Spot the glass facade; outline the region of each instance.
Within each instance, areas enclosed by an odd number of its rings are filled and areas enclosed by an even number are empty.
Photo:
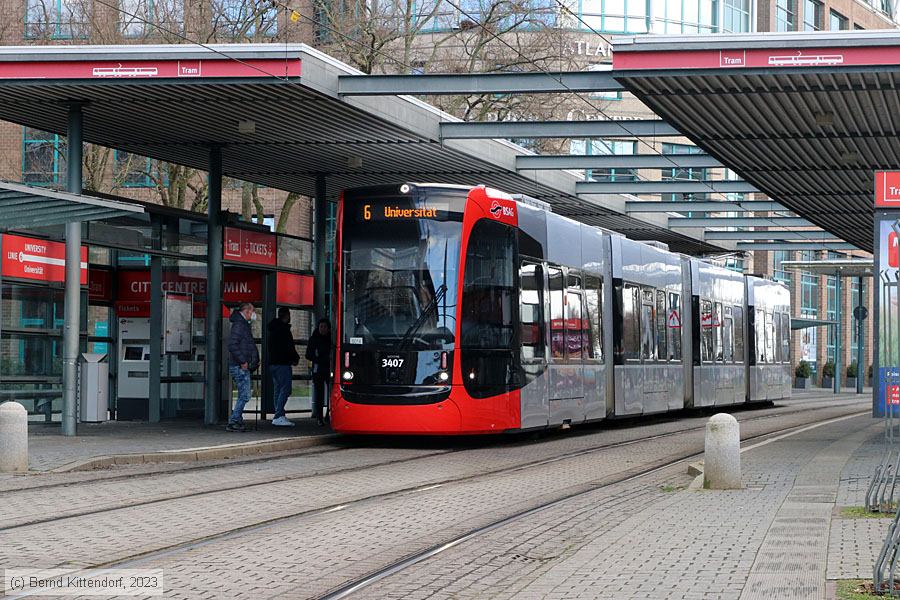
[[[277,7],[273,3],[262,0],[213,0],[213,29],[216,34],[237,40],[261,37],[271,37],[277,35],[278,31]]]
[[[714,0],[651,0],[652,22],[651,33],[709,33],[718,31],[718,2]]]
[[[783,269],[783,262],[792,260],[792,252],[780,250],[773,253],[773,276],[776,281],[784,282],[790,288],[792,281],[792,273]]]
[[[161,375],[159,393],[161,418],[196,417],[203,414],[206,359],[206,274],[207,222],[195,213],[150,207],[147,214],[84,224],[82,241],[88,248],[88,286],[82,288],[81,351],[107,354],[110,366],[109,399],[114,419],[149,419],[150,310],[151,270],[160,267],[163,302],[190,296],[190,310],[185,312],[190,333],[182,347],[166,350],[160,355]],[[64,311],[64,291],[60,283],[48,283],[4,275],[0,288],[3,309],[0,316],[0,401],[14,399],[24,403],[32,421],[59,422],[62,406],[62,338]],[[274,314],[263,314],[266,304],[274,310],[278,300],[278,273],[286,275],[290,285],[304,285],[295,277],[311,272],[311,240],[279,235],[276,265],[226,263],[223,281],[223,306],[214,310],[231,310],[243,301],[254,301],[261,318],[254,323],[254,333],[260,347],[266,342],[265,324]],[[291,311],[296,343],[305,344],[312,327],[312,307],[299,304],[297,300],[284,300]],[[294,369],[294,392],[289,400],[288,410],[305,410],[309,399],[306,361]],[[25,234],[62,240],[60,227],[45,227]],[[262,371],[253,374],[266,391],[268,384]],[[227,318],[223,329],[227,336]],[[259,410],[255,404],[247,410]]]
[[[661,172],[662,180],[675,180],[679,181],[692,180],[696,180],[701,181],[707,179],[707,169],[703,168],[679,168],[663,169]],[[703,154],[702,149],[693,145],[664,143],[662,147],[663,154]],[[661,194],[662,201],[677,201],[706,200],[706,194],[702,193],[688,193],[686,194],[677,193],[673,194]]]
[[[836,321],[837,315],[837,292],[836,277],[832,276],[826,276],[826,319],[830,321]],[[826,360],[835,360],[835,326],[830,326],[826,346]]]

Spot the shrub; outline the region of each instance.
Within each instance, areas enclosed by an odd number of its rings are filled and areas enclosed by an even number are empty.
[[[809,378],[811,375],[811,368],[808,362],[802,359],[797,366],[795,372],[796,377],[801,378]]]
[[[823,376],[826,377],[833,378],[835,373],[835,365],[833,361],[827,361],[824,365],[822,371]]]
[[[850,363],[846,370],[846,376],[849,378],[856,378],[858,375],[858,365],[855,361]]]

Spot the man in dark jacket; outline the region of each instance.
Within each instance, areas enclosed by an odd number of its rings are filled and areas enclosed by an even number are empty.
[[[328,384],[331,377],[331,359],[332,349],[330,333],[330,323],[328,319],[321,319],[318,323],[316,331],[310,337],[305,357],[312,363],[311,367],[313,386],[312,411],[312,417],[316,419],[319,425],[324,425],[323,412],[327,396]]]
[[[298,365],[300,357],[296,351],[290,326],[290,312],[288,308],[282,306],[278,311],[278,316],[268,324],[268,351],[269,369],[272,376],[274,385],[275,417],[271,423],[276,426],[294,426],[293,422],[287,419],[285,415],[285,407],[286,401],[292,388],[292,365]]]
[[[251,396],[251,382],[250,373],[259,367],[259,355],[250,325],[251,321],[257,318],[254,307],[252,303],[242,303],[238,310],[234,311],[230,317],[231,331],[228,344],[229,356],[229,373],[237,388],[238,398],[228,422],[226,429],[230,431],[245,431],[242,415],[244,408]]]

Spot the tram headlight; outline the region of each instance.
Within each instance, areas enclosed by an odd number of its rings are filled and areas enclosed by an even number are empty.
[[[445,382],[449,380],[449,375],[447,372],[443,371],[438,374],[438,379],[441,381]]]
[[[342,375],[342,379],[346,381],[350,381],[352,380],[354,376],[353,372],[349,371],[345,371]]]
[[[404,184],[400,186],[400,193],[405,194],[409,193],[411,189],[409,185],[405,184]]]

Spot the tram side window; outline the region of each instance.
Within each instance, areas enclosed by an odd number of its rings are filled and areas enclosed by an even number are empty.
[[[656,323],[656,338],[659,360],[664,362],[668,361],[671,357],[667,348],[667,326],[666,292],[663,290],[657,290]]]
[[[518,386],[520,372],[517,328],[513,325],[518,321],[515,284],[515,229],[492,221],[482,220],[473,227],[466,254],[461,321],[461,360],[466,390],[475,397],[485,397],[505,392]]]
[[[669,312],[667,316],[667,347],[669,351],[669,355],[672,360],[679,361],[682,359],[681,339],[681,323],[680,294],[669,292]]]
[[[567,291],[566,308],[566,343],[567,357],[571,359],[581,360],[584,356],[583,350],[587,343],[588,339],[587,333],[584,329],[584,322],[582,312],[582,296],[580,292],[571,291]]]
[[[743,309],[740,307],[733,307],[732,310],[734,338],[734,360],[738,363],[743,363],[745,359],[743,319]]]
[[[641,358],[645,361],[655,361],[657,358],[656,350],[655,313],[655,304],[654,295],[652,290],[642,290],[641,301]]]
[[[565,339],[564,306],[563,301],[564,295],[564,285],[562,268],[548,265],[547,269],[549,282],[550,306],[551,358],[565,359]]]
[[[601,318],[602,312],[601,308],[602,304],[602,283],[600,278],[586,274],[585,279],[585,308],[589,329],[589,342],[587,348],[589,359],[603,360],[602,345]]]
[[[766,362],[771,364],[775,363],[775,329],[773,319],[773,313],[769,312],[765,312],[765,319],[766,341],[765,353],[766,355]]]
[[[786,363],[790,363],[790,315],[787,313],[782,313],[782,335],[781,358],[781,362]]]
[[[629,284],[624,284],[622,294],[622,311],[624,324],[623,331],[623,339],[624,359],[634,361],[640,360],[640,345],[641,339],[640,334],[639,309],[640,289],[636,286]]]
[[[761,309],[756,309],[755,318],[755,332],[756,352],[758,359],[758,363],[764,364],[766,362],[765,343],[765,312]]]
[[[715,346],[713,354],[716,362],[723,362],[723,311],[722,304],[717,301],[714,305],[713,329],[714,333]]]
[[[700,337],[701,347],[701,362],[713,362],[715,354],[714,345],[714,325],[713,302],[706,300],[701,300],[700,305],[701,309],[700,320],[701,333]]]
[[[544,337],[543,302],[543,269],[540,265],[527,262],[523,262],[520,269],[520,304],[521,326],[522,358],[527,360],[544,357],[545,346]]]
[[[731,364],[734,360],[734,323],[732,309],[730,306],[724,306],[724,317],[722,323],[722,334],[723,342],[722,357],[725,364]]]
[[[774,347],[774,363],[781,363],[782,332],[781,325],[781,314],[776,311],[773,315]]]

